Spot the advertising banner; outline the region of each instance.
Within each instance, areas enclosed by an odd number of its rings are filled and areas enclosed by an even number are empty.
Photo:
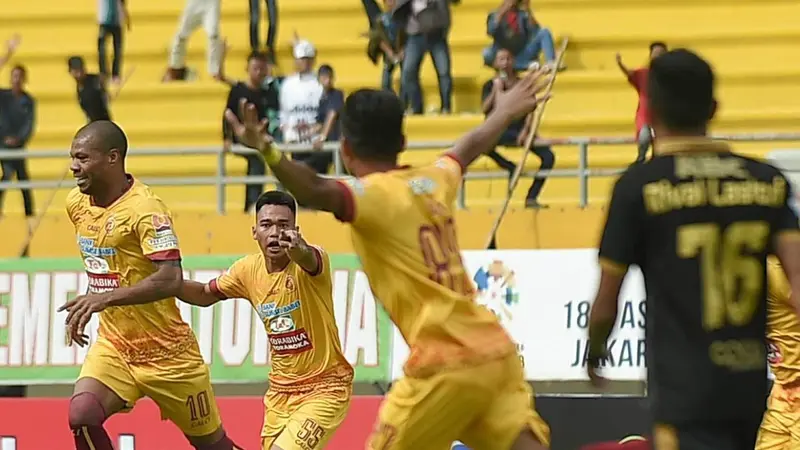
[[[574,450],[588,443],[619,439],[631,435],[649,435],[650,421],[645,398],[611,398],[589,397],[583,398],[537,397],[536,409],[551,427],[552,450]],[[74,446],[67,419],[68,399],[0,399],[0,450],[72,450]],[[117,450],[191,450],[192,448],[178,429],[170,422],[161,420],[158,408],[150,399],[143,399],[130,413],[114,415],[104,424]],[[262,397],[221,397],[217,399],[226,432],[236,444],[246,449],[260,449],[260,433],[263,417]],[[363,448],[373,427],[382,396],[357,396],[352,399],[347,416],[328,444],[325,450],[351,450]]]
[[[479,294],[478,301],[493,311],[516,341],[528,380],[586,380],[584,363],[587,350],[588,317],[599,280],[599,272],[596,249],[544,250],[463,251],[464,262]],[[639,270],[633,267],[626,278],[620,295],[619,318],[609,342],[609,358],[603,375],[616,380],[643,380],[646,372],[644,331],[645,323],[645,293],[643,279]],[[396,331],[392,351],[392,373],[394,380],[402,375],[402,368],[409,350]]]
[[[19,260],[0,260],[0,384],[53,384],[74,382],[88,349],[65,346],[65,312],[57,313],[59,307],[78,293],[86,292],[88,282],[81,259],[25,259]],[[248,302],[239,299],[222,302],[210,308],[198,308],[179,302],[182,316],[195,330],[203,356],[210,368],[213,381],[219,383],[260,382],[266,379],[269,368],[268,342],[264,326]],[[349,362],[356,367],[356,380],[366,382],[385,380],[389,378],[392,327],[387,315],[376,303],[363,272],[358,271],[358,259],[353,255],[331,255],[335,314],[343,349]],[[217,276],[238,257],[206,256],[184,258],[183,263],[186,278],[205,282]],[[96,338],[97,320],[96,314],[87,330],[92,338]]]

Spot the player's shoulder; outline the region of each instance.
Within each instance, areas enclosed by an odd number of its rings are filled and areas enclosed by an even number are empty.
[[[72,188],[66,196],[65,206],[68,214],[71,218],[75,212],[82,204],[88,200],[88,196],[80,192],[80,189],[77,187]]]
[[[156,194],[152,190],[148,185],[138,180],[136,180],[133,185],[130,197],[129,196],[134,208],[141,214],[154,213],[168,214],[169,211],[164,201]]]
[[[752,176],[758,179],[769,180],[777,176],[778,177],[785,178],[785,177],[781,170],[771,163],[765,160],[752,157],[738,153],[731,153],[732,156],[742,161],[746,168]]]

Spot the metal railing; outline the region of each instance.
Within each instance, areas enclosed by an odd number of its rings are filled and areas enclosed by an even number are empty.
[[[213,176],[201,177],[146,177],[141,180],[152,186],[216,186],[217,213],[225,214],[225,187],[229,185],[253,183],[279,183],[275,176],[226,176],[226,152],[218,147],[184,149],[130,149],[127,157],[191,155],[217,155],[216,174]],[[523,176],[534,178],[559,177],[566,178],[578,177],[578,198],[580,207],[587,207],[589,196],[588,187],[590,178],[615,176],[626,168],[600,169],[589,168],[589,146],[632,144],[636,143],[635,139],[627,137],[572,137],[562,139],[543,139],[535,141],[537,145],[565,146],[575,146],[579,148],[577,168],[530,171],[523,172]],[[751,133],[739,134],[714,135],[715,139],[737,142],[777,142],[800,141],[800,133]],[[67,158],[67,150],[0,150],[0,159],[24,159]],[[64,184],[58,181],[33,181],[15,182],[0,182],[0,191],[20,188],[41,189],[63,188]],[[507,179],[507,173],[500,171],[466,172],[458,200],[459,207],[465,208],[465,194],[464,183],[470,180],[493,179]],[[327,143],[320,151],[333,152],[334,178],[346,177],[337,143]],[[445,149],[453,145],[454,141],[429,141],[425,142],[409,142],[406,150]],[[280,145],[281,151],[290,152],[311,151],[312,147],[305,145]],[[240,154],[257,154],[254,150],[239,146],[235,146],[229,153]]]

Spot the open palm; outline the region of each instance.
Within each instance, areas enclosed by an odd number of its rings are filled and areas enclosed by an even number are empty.
[[[259,119],[256,107],[253,103],[248,103],[245,99],[241,99],[239,105],[239,116],[229,109],[225,110],[225,118],[232,128],[240,143],[263,152],[271,148],[273,140],[271,136],[266,132],[267,124],[267,119]]]

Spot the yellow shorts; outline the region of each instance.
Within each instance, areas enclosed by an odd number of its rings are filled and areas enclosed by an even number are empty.
[[[529,427],[539,441],[548,446],[550,437],[549,427],[536,412],[533,406],[533,392],[526,381],[518,355],[514,355],[478,366],[443,372],[424,379],[405,377],[395,383],[386,397],[380,409],[377,425],[367,444],[367,450],[419,450],[449,450],[453,441],[460,440],[472,450],[485,450],[510,449],[515,439],[525,427]]]
[[[800,387],[786,388],[776,383],[773,387],[768,400],[768,405],[759,432],[755,450],[794,450],[800,448]]]
[[[221,420],[211,385],[209,372],[196,345],[185,352],[168,359],[141,363],[127,363],[108,341],[100,339],[90,348],[78,378],[93,378],[104,384],[126,402],[126,408],[131,409],[137,400],[145,396],[150,398],[159,406],[163,419],[168,419],[175,423],[186,436],[204,436],[214,433],[221,425]]]
[[[325,388],[297,393],[281,393],[268,391],[264,398],[265,410],[264,424],[261,435],[262,439],[262,450],[270,450],[274,444],[285,450],[310,450],[323,449],[328,441],[344,419],[348,410],[352,393],[352,387],[338,387],[336,388]]]

